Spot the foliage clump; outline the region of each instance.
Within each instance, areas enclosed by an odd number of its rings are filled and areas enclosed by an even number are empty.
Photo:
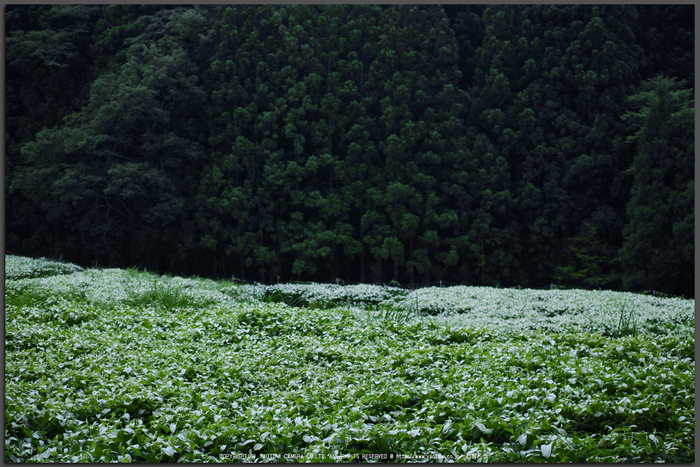
[[[64,274],[71,274],[75,272],[83,271],[83,268],[77,265],[60,261],[55,261],[44,258],[35,259],[27,257],[11,255],[5,255],[5,280],[16,280],[28,278],[38,278]]]

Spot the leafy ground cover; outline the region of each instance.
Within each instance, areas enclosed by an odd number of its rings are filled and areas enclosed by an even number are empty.
[[[522,290],[461,287],[410,290],[386,287],[307,284],[249,285],[190,278],[158,276],[134,270],[62,268],[47,261],[6,256],[5,386],[6,390],[5,461],[10,462],[170,462],[348,462],[358,455],[368,462],[392,453],[398,462],[694,462],[695,418],[694,301],[611,292]]]

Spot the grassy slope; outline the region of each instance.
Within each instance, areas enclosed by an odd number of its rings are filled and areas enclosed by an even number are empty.
[[[345,461],[354,453],[401,453],[413,456],[408,460],[513,462],[528,461],[646,462],[659,460],[687,462],[694,461],[694,301],[605,292],[508,290],[469,287],[431,288],[414,291],[368,286],[250,286],[204,280],[161,277],[129,270],[81,270],[70,265],[7,256],[6,273],[6,461],[229,461],[220,454],[299,454],[288,461]]]

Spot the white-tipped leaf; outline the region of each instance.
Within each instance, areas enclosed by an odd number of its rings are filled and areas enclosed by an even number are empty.
[[[542,445],[541,448],[542,455],[546,458],[547,458],[551,457],[552,451],[552,444],[550,443],[551,444]]]
[[[479,422],[480,423],[476,423],[476,426],[482,433],[487,434],[491,434],[493,431],[493,429],[491,429],[487,428],[484,424]]]

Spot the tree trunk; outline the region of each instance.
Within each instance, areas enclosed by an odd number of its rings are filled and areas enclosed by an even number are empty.
[[[363,246],[360,256],[360,281],[361,283],[365,283],[365,257],[364,248]]]
[[[339,257],[337,244],[334,244],[332,248],[331,269],[331,279],[336,280],[339,276],[339,270],[338,257]]]
[[[224,251],[223,248],[221,252],[222,260],[222,275],[225,279],[226,278],[225,263],[225,258]]]
[[[412,236],[409,240],[409,257],[412,261],[413,259],[413,247]],[[411,267],[410,272],[410,282],[412,289],[414,286],[414,271],[413,267]]]

